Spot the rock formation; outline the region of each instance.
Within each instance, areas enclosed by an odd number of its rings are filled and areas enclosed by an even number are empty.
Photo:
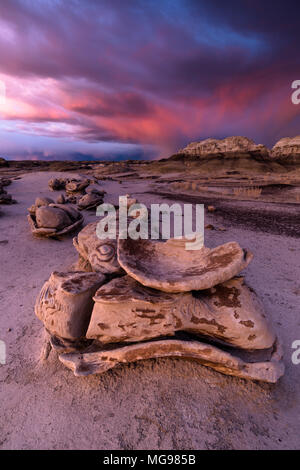
[[[228,157],[238,157],[244,154],[263,158],[268,156],[268,150],[265,146],[260,144],[258,145],[254,143],[251,139],[245,137],[236,136],[230,137],[220,140],[211,138],[198,142],[193,142],[183,149],[179,150],[178,154],[183,154],[206,158],[211,156]]]
[[[119,263],[117,257],[117,240],[113,239],[108,239],[100,240],[97,236],[96,230],[98,221],[89,224],[81,230],[77,236],[73,240],[74,246],[79,254],[78,268],[84,269],[88,271],[100,272],[104,274],[120,274],[124,272]]]
[[[286,137],[279,140],[274,146],[271,150],[270,154],[271,158],[280,163],[287,164],[287,165],[294,164],[300,164],[300,136],[297,136],[293,138]]]
[[[12,197],[11,195],[7,193],[7,191],[3,188],[11,184],[11,180],[6,178],[1,178],[0,181],[0,204],[4,204],[8,205],[11,204],[15,204],[16,202]]]
[[[28,221],[30,225],[32,233],[37,236],[46,237],[55,237],[64,235],[73,231],[81,226],[83,222],[83,218],[79,211],[70,205],[60,204],[55,204],[51,202],[51,199],[43,198],[44,199],[38,198],[35,205],[31,206],[29,209]]]
[[[267,172],[276,172],[281,173],[291,169],[299,168],[300,154],[300,136],[289,138],[284,138],[278,141],[270,151],[266,146],[259,144],[248,138],[239,136],[234,136],[219,140],[211,138],[196,142],[192,142],[172,156],[168,160],[193,162],[197,162],[197,168],[208,174],[212,174],[215,172],[227,172],[228,174],[251,173],[265,174]]]
[[[170,239],[166,242],[149,240],[134,240],[127,238],[118,241],[118,259],[120,264],[127,273],[143,285],[167,292],[183,292],[194,290],[206,289],[230,279],[241,272],[249,263],[252,258],[252,254],[244,250],[234,241],[212,249],[204,247],[198,250],[185,250],[187,239]]]
[[[223,373],[249,379],[276,382],[284,372],[281,349],[266,313],[252,289],[247,286],[242,277],[234,277],[251,261],[252,255],[233,242],[213,249],[202,248],[189,254],[183,252],[183,240],[176,239],[166,242],[146,241],[134,241],[132,246],[125,240],[119,240],[117,250],[117,240],[99,240],[96,233],[96,222],[85,227],[74,240],[74,245],[80,255],[81,272],[53,273],[44,285],[36,303],[36,315],[43,321],[50,338],[51,347],[59,353],[59,359],[77,375],[86,375],[103,372],[121,363],[159,357],[178,357],[192,359]],[[50,204],[36,210],[48,210],[54,205]],[[145,287],[145,281],[153,287]]]
[[[103,203],[103,197],[97,193],[91,192],[91,193],[83,195],[78,201],[78,206],[79,210],[90,210],[94,209],[99,205]]]
[[[183,331],[206,337],[226,345],[246,349],[266,349],[272,347],[276,339],[264,312],[254,292],[247,287],[242,278],[235,278],[210,289],[201,291],[172,294],[159,291],[142,286],[128,275],[115,279],[104,285],[98,290],[94,297],[95,304],[86,337],[90,339],[96,339],[104,343],[139,342],[162,336],[172,336],[179,331]]]
[[[67,273],[53,272],[48,280],[44,285],[36,302],[35,312],[37,316],[44,324],[47,331],[52,335],[71,340],[79,340],[85,336],[88,327],[93,306],[93,296],[98,288],[103,284],[105,278],[102,274],[96,273],[91,273],[75,272]]]
[[[54,191],[65,189],[66,183],[69,181],[68,178],[53,178],[49,180],[48,185],[51,190]]]

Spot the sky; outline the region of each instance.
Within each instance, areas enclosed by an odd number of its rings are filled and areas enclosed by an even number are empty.
[[[0,156],[12,159],[73,159],[77,160],[110,159],[150,159],[167,157],[192,141],[236,135],[246,136],[271,148],[281,137],[300,135],[300,106],[292,103],[292,82],[300,79],[300,1],[236,0],[216,1],[168,0],[0,0]]]

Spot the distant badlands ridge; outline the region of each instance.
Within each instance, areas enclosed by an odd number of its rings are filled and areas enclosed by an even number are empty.
[[[203,159],[210,157],[221,157],[226,158],[249,156],[253,157],[258,160],[267,161],[272,161],[285,164],[300,164],[300,136],[282,138],[276,143],[272,149],[268,149],[265,145],[257,144],[252,140],[246,137],[234,136],[220,140],[210,138],[202,141],[190,143],[170,158],[175,159],[179,159],[185,156]]]

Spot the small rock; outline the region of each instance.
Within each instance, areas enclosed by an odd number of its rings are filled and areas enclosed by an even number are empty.
[[[71,221],[67,213],[60,209],[47,206],[42,206],[36,210],[36,221],[38,227],[53,228],[60,229],[69,225],[71,225]]]
[[[35,204],[36,208],[44,206],[48,206],[50,204],[54,203],[54,202],[51,198],[43,197],[37,197],[35,201]]]
[[[60,194],[57,198],[56,203],[59,204],[65,204],[66,200],[63,194]]]

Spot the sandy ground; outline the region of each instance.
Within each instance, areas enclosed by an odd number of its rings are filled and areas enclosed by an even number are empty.
[[[211,246],[234,240],[253,251],[255,258],[246,271],[246,279],[260,296],[284,344],[286,372],[283,378],[275,385],[257,383],[222,375],[198,364],[178,359],[149,360],[116,368],[102,375],[77,378],[58,361],[55,353],[51,352],[47,363],[39,360],[43,329],[33,310],[35,299],[43,283],[53,270],[64,270],[76,260],[76,253],[72,245],[72,237],[59,241],[33,239],[26,218],[26,210],[38,195],[54,197],[59,194],[48,191],[47,182],[55,173],[34,173],[25,175],[7,188],[19,204],[3,207],[0,222],[0,337],[7,345],[7,364],[0,366],[0,449],[234,449],[295,449],[300,447],[300,365],[293,365],[291,358],[293,341],[300,338],[299,298],[300,292],[299,239],[231,225],[229,218],[221,222],[228,230],[224,232],[206,231],[206,242]],[[102,184],[109,193],[106,200],[112,200],[112,194],[138,193],[139,202],[160,202],[159,195],[146,194],[148,183],[141,181],[120,184],[107,181]],[[85,223],[96,220],[95,215],[85,212]],[[219,222],[212,214],[205,222],[218,226]]]

